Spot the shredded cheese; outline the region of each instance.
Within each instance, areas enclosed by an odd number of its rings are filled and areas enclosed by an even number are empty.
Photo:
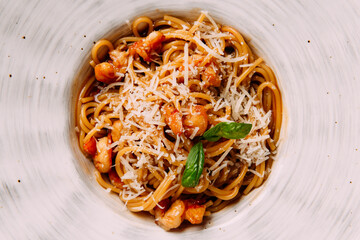
[[[217,161],[214,165],[209,168],[209,170],[213,170],[217,168],[222,162],[232,149],[232,147],[231,147],[227,149]]]
[[[206,50],[209,54],[218,59],[224,62],[238,62],[243,60],[247,57],[245,56],[243,56],[235,58],[230,58],[224,57],[220,55],[213,50],[211,49],[198,38],[199,37],[194,36],[193,39],[196,43]]]
[[[185,71],[184,76],[184,83],[186,87],[188,85],[188,81],[189,67],[189,55],[188,57],[189,53],[188,44],[187,42],[184,47],[184,70],[185,68],[184,73]]]

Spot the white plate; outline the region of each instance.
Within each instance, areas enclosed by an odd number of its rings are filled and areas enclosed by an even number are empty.
[[[360,98],[357,93],[360,88],[360,4],[357,0],[287,1],[246,0],[236,1],[114,1],[59,1],[55,0],[33,1],[14,1],[0,0],[0,108],[1,112],[0,155],[0,239],[230,239],[360,239],[360,211],[359,207],[360,187]],[[205,9],[218,21],[235,27],[248,37],[257,51],[274,69],[279,80],[287,113],[279,155],[270,177],[264,185],[237,203],[213,215],[204,225],[187,227],[181,231],[167,232],[155,225],[152,218],[144,215],[133,214],[126,210],[117,198],[106,193],[94,180],[91,163],[82,156],[74,143],[72,97],[82,79],[75,78],[87,61],[93,42],[105,36],[113,36],[117,29],[126,30],[125,20],[141,15],[158,16],[163,13],[196,17],[201,9]]]

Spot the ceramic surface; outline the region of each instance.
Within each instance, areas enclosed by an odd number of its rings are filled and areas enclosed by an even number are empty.
[[[360,210],[359,206],[360,188],[360,98],[358,94],[360,87],[360,1],[313,0],[271,1],[262,0],[216,1],[168,1],[154,0],[148,1],[90,0],[66,1],[48,0],[32,1],[20,0],[14,1],[0,0],[0,127],[0,239],[239,239],[259,240],[266,239],[360,239]],[[206,10],[219,22],[233,26],[245,35],[256,50],[274,70],[278,78],[286,110],[281,143],[276,162],[270,177],[263,186],[229,207],[213,215],[201,226],[188,226],[180,231],[166,232],[155,224],[153,219],[147,215],[130,213],[116,197],[107,193],[97,184],[93,176],[93,166],[77,149],[74,128],[74,97],[89,68],[87,64],[93,42],[104,37],[112,38],[128,31],[125,21],[141,15],[156,17],[166,13],[193,18],[197,17],[201,9]]]

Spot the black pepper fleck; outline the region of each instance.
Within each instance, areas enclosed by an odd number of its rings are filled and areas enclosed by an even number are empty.
[[[18,183],[22,182],[20,181],[22,180],[18,179]]]
[[[9,74],[10,79],[12,76],[12,74]]]

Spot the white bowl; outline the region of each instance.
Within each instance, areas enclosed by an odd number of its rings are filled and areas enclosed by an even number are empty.
[[[0,140],[0,178],[2,185],[0,196],[0,236],[4,239],[215,239],[357,239],[360,232],[360,214],[358,204],[360,193],[360,136],[360,97],[356,94],[360,86],[359,14],[360,4],[354,1],[267,1],[263,0],[221,1],[103,1],[82,1],[71,2],[50,0],[35,2],[1,0],[2,10],[0,16],[0,53],[1,59],[0,104],[2,116],[0,122],[3,127]],[[258,189],[234,204],[213,215],[202,225],[185,227],[178,231],[166,232],[155,224],[153,218],[145,214],[134,214],[128,211],[115,195],[109,194],[96,183],[91,162],[82,155],[77,146],[74,128],[74,98],[89,68],[87,64],[94,41],[104,37],[111,39],[129,31],[125,22],[141,15],[159,17],[165,13],[195,19],[201,10],[207,10],[218,22],[233,26],[246,36],[256,51],[275,71],[281,88],[285,111],[282,139],[277,159],[269,179]]]

